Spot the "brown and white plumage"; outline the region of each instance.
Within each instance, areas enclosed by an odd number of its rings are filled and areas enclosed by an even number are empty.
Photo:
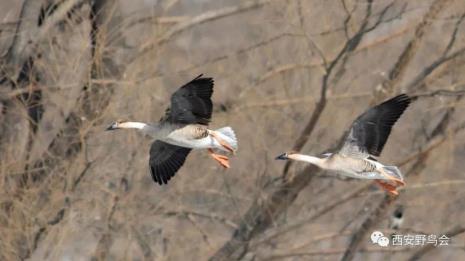
[[[393,126],[411,102],[411,98],[404,94],[401,94],[378,105],[369,109],[358,117],[352,124],[349,132],[341,149],[337,152],[333,154],[327,153],[325,158],[321,158],[295,153],[286,153],[277,157],[277,159],[290,159],[307,162],[316,165],[321,168],[333,171],[345,176],[363,179],[375,179],[384,189],[393,194],[397,194],[396,187],[404,184],[402,175],[398,168],[394,166],[384,166],[373,158],[379,156],[389,136]]]
[[[161,185],[167,183],[183,165],[188,155],[192,149],[208,149],[212,157],[225,167],[229,167],[228,159],[226,156],[213,153],[212,149],[215,149],[228,152],[235,152],[237,149],[237,141],[234,132],[230,127],[226,127],[216,130],[212,130],[208,129],[208,125],[211,119],[212,113],[212,103],[211,99],[214,83],[212,78],[206,78],[201,75],[179,88],[171,97],[171,103],[158,123],[154,124],[149,124],[138,122],[116,122],[106,129],[111,130],[125,128],[133,128],[141,130],[155,139],[151,146],[149,163],[151,175],[154,181]]]

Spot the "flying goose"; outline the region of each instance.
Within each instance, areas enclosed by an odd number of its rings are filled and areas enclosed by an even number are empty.
[[[230,168],[228,156],[215,153],[213,149],[234,153],[237,149],[237,142],[234,131],[229,127],[225,127],[215,130],[211,130],[207,127],[210,121],[212,113],[212,103],[211,98],[213,91],[214,82],[212,78],[207,78],[199,76],[182,86],[175,92],[171,95],[171,106],[167,108],[165,114],[158,123],[149,124],[141,122],[121,121],[114,122],[105,130],[128,129],[137,129],[150,136],[156,140],[151,144],[149,164],[151,175],[154,181],[161,185],[166,184],[172,178],[185,162],[187,156],[192,149],[207,149],[212,158],[225,168]]]
[[[392,127],[409,105],[412,99],[403,93],[368,110],[362,114],[354,121],[342,147],[337,153],[325,153],[322,158],[295,153],[285,153],[280,155],[275,159],[282,160],[288,159],[307,162],[315,165],[323,169],[329,170],[348,177],[363,179],[373,179],[384,189],[392,194],[397,195],[396,187],[405,185],[401,172],[396,166],[386,166],[378,162],[374,157],[379,156],[390,134]]]

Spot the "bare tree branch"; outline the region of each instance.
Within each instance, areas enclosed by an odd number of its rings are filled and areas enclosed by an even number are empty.
[[[167,216],[178,216],[187,217],[188,215],[201,217],[220,222],[231,228],[236,229],[238,228],[238,225],[234,222],[224,217],[222,217],[216,214],[210,213],[203,213],[196,211],[183,210],[181,211],[167,211],[166,213],[162,213]]]
[[[363,239],[374,224],[378,223],[383,216],[387,209],[397,198],[392,196],[386,195],[372,211],[368,214],[352,237],[346,251],[341,259],[342,260],[352,260],[355,253],[362,243]],[[431,151],[445,140],[445,137],[441,137],[442,133],[446,133],[447,126],[450,121],[450,117],[454,109],[449,109],[447,113],[442,118],[433,131],[431,136],[428,139],[427,149],[423,150],[419,155],[415,155],[416,161],[411,169],[405,173],[405,177],[407,177],[411,174],[421,172],[424,167],[424,163],[427,159]],[[400,164],[405,164],[411,160],[411,157],[408,157],[405,162],[401,162]],[[460,129],[456,129],[457,132]]]
[[[55,12],[48,16],[44,23],[39,27],[36,23],[37,19],[33,19],[39,17],[40,8],[46,2],[43,0],[41,1],[29,0],[24,2],[20,17],[20,21],[18,25],[14,40],[7,54],[6,62],[7,66],[4,72],[9,79],[16,79],[20,69],[27,59],[32,55],[37,43],[44,39],[52,27],[65,18],[69,11],[70,11],[83,0],[68,0],[62,1]]]
[[[383,82],[383,92],[387,92],[390,96],[394,91],[394,87],[397,86],[402,79],[406,72],[406,67],[408,66],[418,50],[418,47],[424,36],[426,31],[429,27],[436,19],[437,15],[452,1],[448,0],[437,0],[432,3],[427,13],[423,18],[419,25],[417,25],[414,36],[403,51],[396,63],[392,68],[389,74],[388,81]]]
[[[266,228],[271,221],[291,204],[298,194],[310,181],[313,175],[308,175],[319,170],[313,166],[307,166],[302,172],[298,173],[294,179],[286,179],[287,181],[276,189],[262,202],[255,202],[243,218],[243,222],[230,240],[210,260],[237,259],[246,253],[249,240],[257,234],[266,229]],[[333,74],[333,70],[340,61],[344,64],[350,52],[356,49],[368,27],[368,18],[371,12],[371,2],[369,2],[366,8],[366,14],[359,30],[346,44],[341,51],[332,62],[328,66],[327,73],[322,80],[322,84],[320,98],[310,118],[309,122],[293,146],[294,150],[300,150],[309,138],[326,104],[326,92],[329,83],[329,79]],[[389,85],[394,86],[404,73],[414,54],[426,28],[443,7],[442,1],[438,8],[438,3],[434,4],[423,20],[424,22],[417,27],[415,40],[410,43],[394,67],[395,69],[390,74]],[[378,216],[382,215],[384,209],[392,202],[391,198],[387,197],[375,212]],[[354,235],[350,249],[356,249],[363,235]],[[291,163],[287,163],[283,172],[285,177],[288,172]],[[368,226],[377,220],[374,218],[366,222]],[[334,77],[338,78],[339,70]],[[352,251],[346,252],[351,255]]]
[[[211,258],[211,260],[225,260],[238,259],[246,253],[248,248],[248,243],[251,238],[265,230],[277,216],[287,209],[289,205],[293,202],[301,190],[308,185],[313,176],[308,173],[320,172],[317,167],[310,165],[308,166],[294,178],[286,179],[291,163],[287,163],[283,171],[284,182],[275,187],[264,200],[256,200],[249,209],[242,219],[238,229],[234,233],[233,237],[218,251]],[[363,37],[365,30],[368,25],[368,19],[371,15],[372,1],[369,1],[367,6],[365,15],[361,25],[357,33],[350,39],[345,44],[337,56],[329,65],[327,69],[327,73],[323,76],[320,92],[320,98],[312,114],[308,123],[295,143],[293,147],[296,150],[300,150],[308,140],[316,125],[326,105],[326,94],[328,87],[330,78],[333,74],[333,69],[348,55],[357,48]]]
[[[175,36],[195,26],[199,25],[233,15],[260,7],[274,0],[251,0],[249,1],[240,3],[238,6],[228,7],[219,10],[215,10],[206,12],[187,21],[179,23],[159,38],[155,42],[151,42],[146,45],[141,47],[141,49],[135,58],[142,57],[148,52],[168,41]]]
[[[415,252],[408,260],[410,261],[414,261],[419,260],[426,254],[431,251],[435,249],[434,245],[430,244],[424,246]],[[449,238],[452,238],[465,232],[465,226],[461,225],[457,225],[451,229],[444,234]]]
[[[440,89],[442,90],[436,90],[431,92],[418,94],[413,94],[411,97],[416,100],[416,99],[421,98],[427,97],[444,96],[449,96],[453,97],[461,95],[465,95],[465,90],[444,90]],[[463,86],[460,87],[465,87],[465,85]]]

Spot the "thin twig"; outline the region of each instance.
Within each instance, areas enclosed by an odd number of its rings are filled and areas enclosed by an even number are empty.
[[[188,21],[182,22],[176,25],[163,35],[158,38],[156,42],[151,42],[144,46],[142,46],[139,52],[135,57],[144,57],[145,54],[150,51],[162,44],[168,41],[175,36],[193,27],[212,21],[220,19],[240,13],[260,7],[274,0],[253,0],[251,1],[243,2],[237,6],[227,7],[222,9],[209,11],[202,14],[194,17]]]
[[[420,260],[421,256],[422,257],[429,252],[435,249],[436,249],[434,245],[430,244],[424,246],[418,250],[407,260],[412,261]],[[465,226],[461,225],[456,225],[456,226],[445,233],[445,235],[449,238],[451,238],[461,234],[465,232]]]
[[[234,222],[224,217],[222,217],[216,214],[210,213],[210,214],[198,212],[199,211],[193,211],[184,210],[180,211],[168,211],[162,214],[169,216],[181,216],[185,217],[192,216],[196,216],[209,219],[212,220],[218,221],[234,229],[238,229],[238,225]]]

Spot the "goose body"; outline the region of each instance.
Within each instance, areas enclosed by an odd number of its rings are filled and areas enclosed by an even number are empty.
[[[226,152],[231,151],[227,149],[218,141],[222,140],[231,145],[234,151],[237,149],[236,139],[234,133],[231,128],[227,127],[217,130],[209,130],[206,126],[200,125],[189,125],[176,129],[172,131],[165,137],[160,140],[170,144],[194,149],[215,149],[220,150]],[[231,134],[230,136],[226,135],[228,130]],[[219,139],[215,138],[216,135]]]
[[[165,184],[172,178],[185,162],[187,156],[192,149],[207,149],[211,156],[225,168],[229,168],[229,161],[227,156],[214,153],[213,150],[236,153],[237,147],[237,142],[234,131],[229,127],[224,127],[216,130],[212,130],[208,128],[212,113],[212,105],[211,98],[213,91],[213,78],[204,78],[200,75],[191,81],[180,87],[171,97],[171,105],[166,111],[164,117],[157,123],[150,124],[141,122],[121,121],[112,123],[106,130],[127,129],[137,129],[155,139],[151,146],[149,163],[151,175],[154,181],[160,185]]]
[[[285,160],[289,159],[313,164],[321,168],[344,176],[361,179],[370,179],[374,180],[384,189],[392,194],[398,194],[396,187],[405,185],[402,174],[396,166],[387,166],[373,159],[379,156],[390,134],[392,127],[412,101],[407,95],[402,94],[384,102],[368,110],[362,114],[353,122],[350,130],[341,149],[334,154],[328,153],[322,158],[296,153],[285,153],[277,157],[277,159]]]
[[[348,157],[343,155],[337,154],[332,154],[324,158],[320,158],[302,154],[292,153],[293,154],[281,155],[279,159],[290,159],[310,163],[316,165],[321,168],[341,175],[353,178],[364,179],[389,179],[382,172],[385,167],[384,165],[376,161],[368,159],[363,159]]]
[[[390,181],[392,176],[393,177],[403,181],[403,178],[399,171],[396,167],[392,166],[386,166],[381,163],[374,160],[368,159],[362,159],[349,157],[338,154],[333,154],[328,160],[328,169],[336,172],[342,175],[354,178],[365,179],[373,179],[386,180]]]

